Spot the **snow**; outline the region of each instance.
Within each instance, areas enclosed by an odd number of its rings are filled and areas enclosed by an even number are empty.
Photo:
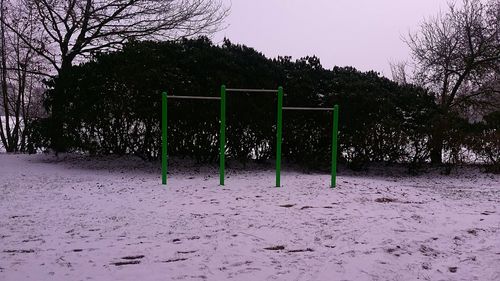
[[[285,168],[282,177],[283,188],[274,188],[274,173],[273,169],[229,169],[225,187],[218,187],[217,167],[199,167],[181,163],[171,163],[168,188],[160,185],[160,173],[157,163],[148,163],[132,158],[92,158],[70,155],[58,158],[46,155],[0,155],[0,280],[308,280],[500,280],[500,176],[483,174],[470,168],[450,176],[444,176],[434,173],[413,177],[388,169],[382,177],[375,173],[355,174],[341,171],[336,190],[329,189],[329,174],[306,174]]]

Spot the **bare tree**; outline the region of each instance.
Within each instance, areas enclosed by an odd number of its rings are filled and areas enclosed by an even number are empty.
[[[13,32],[7,29],[4,22],[9,22],[16,31],[25,35],[25,40],[35,45],[35,37],[38,33],[33,23],[33,7],[26,7],[14,1],[4,0],[0,0],[0,17],[2,20],[0,23],[0,57],[1,61],[0,68],[1,91],[0,110],[0,141],[3,147],[9,152],[25,151],[26,135],[25,129],[33,113],[34,106],[40,106],[39,102],[34,103],[34,93],[41,82],[41,75],[43,70],[35,52],[25,44],[23,40]]]
[[[440,117],[436,119],[431,144],[431,162],[436,163],[441,163],[444,134],[448,125],[446,117],[450,112],[457,111],[467,105],[473,104],[485,106],[493,106],[493,95],[498,94],[498,89],[491,88],[499,83],[491,83],[493,77],[497,76],[500,65],[500,2],[496,0],[490,0],[483,4],[480,0],[463,0],[463,5],[450,4],[448,12],[432,18],[422,24],[419,32],[415,34],[410,34],[406,41],[411,49],[416,66],[416,77],[417,83],[425,86],[436,94],[436,99],[440,109]]]
[[[410,76],[407,69],[408,67],[408,62],[404,61],[401,61],[397,62],[391,62],[390,65],[392,77],[392,80],[397,83],[401,85],[406,85],[411,82],[410,81]]]
[[[64,150],[63,132],[63,109],[62,100],[65,95],[65,79],[64,74],[76,60],[84,58],[100,51],[118,48],[124,43],[130,40],[143,39],[172,39],[199,34],[208,34],[217,30],[228,11],[219,0],[22,0],[27,6],[34,5],[35,9],[36,21],[43,30],[46,37],[37,44],[32,44],[24,34],[18,31],[8,22],[4,22],[5,26],[15,33],[29,46],[51,66],[56,77],[50,111],[53,132],[52,147],[58,151]]]

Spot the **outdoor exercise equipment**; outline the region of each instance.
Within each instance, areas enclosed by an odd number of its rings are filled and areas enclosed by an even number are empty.
[[[220,156],[221,162],[220,169],[221,167],[220,177],[221,175],[220,184],[224,186],[224,166],[225,150],[225,132],[222,131],[223,127],[225,131],[225,102],[226,92],[234,92],[257,93],[277,93],[278,98],[277,107],[277,130],[276,153],[276,187],[280,187],[281,152],[282,128],[282,115],[283,93],[283,89],[280,85],[277,90],[267,89],[246,89],[228,88],[226,89],[225,85],[221,85],[221,95],[224,104],[221,108],[221,120],[224,120],[224,127],[221,126],[221,143]],[[222,108],[224,107],[224,117],[222,114],[223,113]]]
[[[282,110],[309,111],[333,111],[333,122],[332,131],[331,166],[331,188],[335,188],[336,184],[337,156],[338,142],[337,144],[338,128],[338,123],[339,107],[340,106],[336,105],[332,108],[328,108],[306,107],[283,107]]]
[[[224,187],[225,173],[226,130],[226,92],[232,92],[259,93],[277,93],[278,100],[277,103],[277,121],[276,144],[276,187],[281,187],[281,159],[282,137],[283,110],[318,111],[333,111],[332,147],[331,152],[331,186],[333,189],[336,185],[337,152],[338,144],[337,145],[339,105],[336,105],[332,108],[296,107],[283,107],[283,89],[280,85],[277,90],[267,89],[247,89],[227,88],[222,84],[220,91],[220,97],[196,96],[181,96],[169,95],[165,92],[162,93],[162,175],[162,184],[167,185],[167,168],[168,156],[167,151],[168,147],[167,136],[168,125],[167,123],[168,119],[167,112],[168,99],[214,100],[220,100],[220,128],[219,141],[220,145],[219,150],[219,175],[220,185]]]
[[[168,99],[172,99],[203,100],[222,100],[222,97],[195,96],[180,96],[168,95],[167,92],[163,92],[162,95],[162,153],[161,151],[162,157],[162,184],[165,185],[167,184],[167,178],[168,156],[167,150],[168,148],[168,142],[167,138],[168,136],[167,132],[168,128],[168,118],[167,113],[168,103]],[[221,101],[221,116],[224,109],[225,113],[224,102],[225,101]],[[221,123],[221,129],[223,125],[224,120]]]

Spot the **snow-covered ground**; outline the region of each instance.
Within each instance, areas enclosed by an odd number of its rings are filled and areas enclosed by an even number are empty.
[[[500,280],[500,177],[481,173],[468,169],[450,177],[433,173],[413,178],[389,169],[384,178],[370,174],[358,175],[341,172],[338,189],[328,189],[329,175],[283,171],[283,188],[274,188],[274,170],[228,170],[227,187],[218,187],[217,168],[188,168],[173,164],[168,187],[159,185],[159,171],[156,165],[132,159],[92,159],[73,156],[57,159],[52,156],[37,155],[33,156],[0,154],[0,280],[286,280]]]

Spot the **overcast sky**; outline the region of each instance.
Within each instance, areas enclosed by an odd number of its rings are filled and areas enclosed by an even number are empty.
[[[411,30],[416,31],[423,18],[435,15],[441,10],[446,10],[448,0],[223,0],[231,6],[231,13],[226,21],[227,28],[216,34],[213,39],[219,44],[225,36],[233,42],[245,44],[262,52],[269,57],[280,55],[291,55],[294,59],[308,55],[317,55],[325,68],[330,68],[334,66],[353,66],[362,71],[375,70],[391,78],[389,61],[409,59],[409,49],[401,39]]]

